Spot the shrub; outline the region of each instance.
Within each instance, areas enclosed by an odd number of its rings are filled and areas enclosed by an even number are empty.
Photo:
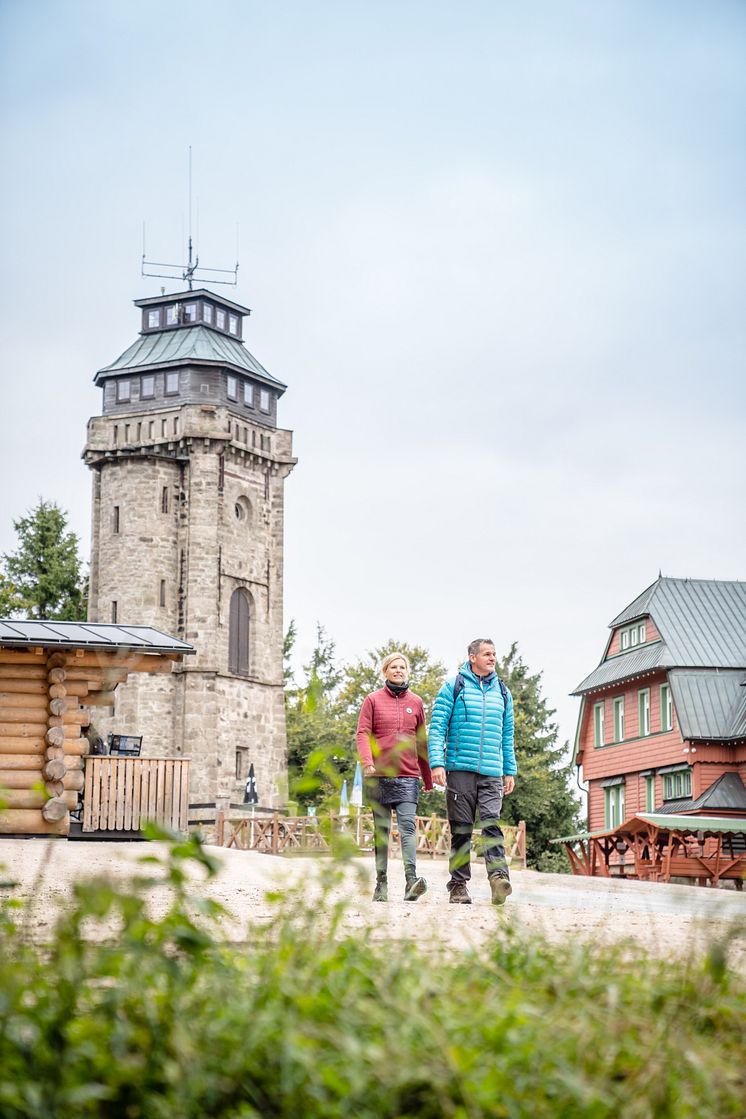
[[[59,919],[52,943],[36,945],[25,935],[23,913],[5,906],[0,927],[0,1115],[5,1119],[112,1119],[249,1119],[270,1116],[316,1119],[399,1117],[471,1119],[569,1116],[580,1119],[726,1119],[742,1115],[746,1082],[743,1022],[746,1005],[744,982],[727,967],[727,944],[717,944],[705,962],[687,967],[572,944],[559,951],[538,939],[524,940],[499,922],[492,951],[445,954],[436,946],[372,942],[364,931],[353,937],[341,928],[342,910],[326,898],[307,901],[299,893],[278,898],[276,919],[247,946],[228,945],[212,930],[220,911],[191,886],[186,865],[196,860],[209,876],[216,869],[197,842],[173,844],[169,858],[122,890],[103,882],[77,886],[74,905]],[[173,900],[163,917],[149,915],[147,899],[154,884],[166,882]]]

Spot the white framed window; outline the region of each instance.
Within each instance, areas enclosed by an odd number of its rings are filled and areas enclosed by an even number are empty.
[[[238,334],[238,319],[236,315],[229,314],[228,319],[228,328],[230,333],[234,334]]]
[[[167,372],[165,380],[165,391],[166,395],[174,395],[179,393],[179,372]]]
[[[625,807],[624,784],[620,783],[604,789],[605,828],[610,830],[619,826],[624,821]]]
[[[116,398],[118,402],[126,402],[130,401],[131,393],[131,383],[129,379],[119,379],[117,382]]]
[[[198,308],[196,303],[188,303],[184,305],[184,319],[188,322],[193,322],[197,321]]]
[[[227,395],[229,400],[238,400],[238,378],[232,375],[227,375]]]
[[[254,386],[248,382],[244,382],[243,389],[243,393],[244,405],[251,408],[254,408]]]
[[[174,304],[175,305],[169,305],[166,309],[166,325],[173,325],[178,323],[178,305]]]
[[[262,389],[260,392],[260,410],[266,413],[270,412],[270,396],[267,390]]]
[[[643,689],[638,692],[638,717],[639,721],[638,728],[640,737],[647,736],[651,733],[650,714],[650,689]]]
[[[216,326],[220,329],[225,329],[226,321],[226,315],[225,311],[221,309],[216,309]]]
[[[153,374],[143,375],[140,381],[140,395],[141,399],[153,398],[155,394],[155,378]]]
[[[691,769],[687,768],[663,775],[663,801],[682,798],[691,796]]]
[[[613,702],[614,730],[614,741],[619,742],[624,741],[624,697],[616,697]]]
[[[655,805],[655,775],[647,775],[645,779],[645,797],[646,811],[650,812],[654,811]]]
[[[213,320],[213,306],[208,303],[202,303],[202,321],[211,324]]]
[[[149,328],[159,328],[161,321],[161,313],[160,308],[149,309],[147,320]]]
[[[670,731],[673,727],[673,707],[670,687],[667,683],[660,686],[660,707],[661,731]]]
[[[629,649],[645,643],[646,639],[646,626],[645,622],[639,622],[620,631],[620,651],[625,651]]]
[[[599,702],[594,705],[593,711],[594,729],[594,746],[599,747],[604,745],[604,730],[605,708],[604,702]]]

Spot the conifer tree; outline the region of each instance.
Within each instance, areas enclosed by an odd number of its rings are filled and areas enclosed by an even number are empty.
[[[67,515],[57,504],[39,499],[38,505],[25,516],[13,523],[19,541],[16,551],[2,556],[0,576],[0,609],[5,616],[21,614],[27,618],[55,620],[85,620],[87,608],[85,582],[81,574],[81,562],[78,551],[79,543],[77,535],[67,529]]]

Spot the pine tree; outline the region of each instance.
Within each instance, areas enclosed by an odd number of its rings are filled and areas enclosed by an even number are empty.
[[[547,870],[568,870],[565,857],[548,843],[550,839],[579,831],[578,817],[579,805],[570,787],[571,765],[567,760],[568,744],[558,744],[558,726],[551,720],[555,712],[549,708],[541,693],[541,673],[532,674],[521,658],[515,642],[496,669],[512,694],[515,713],[515,743],[518,771],[514,792],[504,798],[502,818],[505,822],[515,824],[522,820],[526,822],[528,863],[534,867]]]
[[[17,550],[2,557],[3,570],[0,576],[0,604],[4,613],[21,614],[28,618],[55,620],[85,620],[87,606],[84,580],[81,574],[81,561],[78,553],[79,543],[77,535],[67,529],[67,514],[56,504],[39,499],[38,505],[28,515],[13,523],[19,542]]]

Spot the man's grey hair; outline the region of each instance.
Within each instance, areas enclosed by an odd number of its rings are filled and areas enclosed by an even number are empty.
[[[482,645],[491,645],[494,649],[495,645],[493,640],[489,638],[478,638],[469,643],[467,652],[470,657],[478,655],[480,653]]]

